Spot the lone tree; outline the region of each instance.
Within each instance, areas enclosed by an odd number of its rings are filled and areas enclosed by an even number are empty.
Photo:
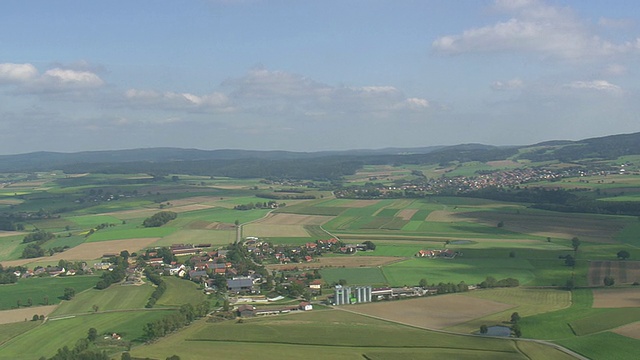
[[[629,258],[630,257],[630,253],[629,252],[625,250],[622,250],[617,253],[617,258],[623,260],[625,260]]]
[[[88,330],[88,334],[87,338],[90,342],[94,342],[97,339],[98,335],[97,331],[95,328],[91,328]]]
[[[613,286],[615,283],[615,279],[613,277],[609,276],[605,276],[603,281],[605,286]]]
[[[513,312],[511,316],[511,323],[517,323],[519,322],[521,318],[518,312]]]
[[[427,287],[428,285],[427,280],[425,278],[421,278],[419,282],[419,287],[423,288],[423,289]]]
[[[480,333],[482,334],[486,334],[488,333],[488,329],[487,325],[484,324],[480,326]]]
[[[65,300],[70,300],[74,297],[76,292],[75,289],[67,287],[67,288],[64,289],[63,298]]]
[[[581,243],[581,242],[577,237],[573,237],[571,241],[572,249],[573,247],[574,252],[577,252],[579,247]]]
[[[565,287],[566,290],[573,290],[575,287],[575,282],[573,278],[568,278],[566,282]]]

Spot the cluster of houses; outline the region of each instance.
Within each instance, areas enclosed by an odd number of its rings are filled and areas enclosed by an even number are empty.
[[[435,249],[433,250],[422,250],[418,251],[415,255],[416,257],[429,258],[446,258],[450,259],[455,258],[458,254],[458,252],[456,252],[450,249]]]
[[[51,266],[46,267],[37,267],[32,270],[28,269],[24,271],[17,270],[12,273],[18,278],[27,278],[37,276],[37,277],[44,276],[49,276],[53,277],[62,276],[73,276],[77,274],[77,270],[73,269],[66,269],[63,267]],[[84,274],[91,274],[92,272],[90,268],[85,268],[87,269],[83,269]]]
[[[330,252],[335,253],[352,254],[358,251],[365,251],[368,249],[367,245],[361,244],[344,244],[339,240],[335,238],[317,240],[314,242],[309,242],[303,245],[295,246],[290,246],[280,245],[274,246],[267,242],[262,241],[256,237],[247,237],[243,244],[247,248],[247,252],[251,254],[255,259],[262,262],[286,264],[291,263],[297,263],[312,262],[315,256],[319,256],[324,253]]]

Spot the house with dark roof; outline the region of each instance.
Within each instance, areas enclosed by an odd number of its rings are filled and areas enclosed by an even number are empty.
[[[236,277],[238,278],[228,279],[227,282],[227,287],[228,291],[237,293],[246,292],[255,292],[253,288],[253,280],[248,277]]]

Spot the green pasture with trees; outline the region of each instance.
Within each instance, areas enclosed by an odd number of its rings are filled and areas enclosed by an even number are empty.
[[[35,307],[39,305],[52,305],[60,303],[64,299],[65,289],[72,289],[77,293],[94,287],[99,278],[98,276],[70,276],[66,277],[51,277],[20,279],[17,283],[8,285],[0,285],[0,310],[12,309],[30,306]],[[29,299],[31,299],[31,305],[29,305]]]

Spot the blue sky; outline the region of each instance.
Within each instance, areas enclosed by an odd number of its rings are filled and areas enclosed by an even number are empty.
[[[275,149],[302,151],[443,145],[475,142],[496,145],[527,144],[554,139],[576,139],[639,131],[640,3],[633,1],[547,1],[525,0],[469,1],[427,0],[310,1],[210,0],[176,1],[3,0],[0,4],[0,155],[38,151],[73,151],[141,148],[164,146],[207,149],[233,148],[266,150]]]

